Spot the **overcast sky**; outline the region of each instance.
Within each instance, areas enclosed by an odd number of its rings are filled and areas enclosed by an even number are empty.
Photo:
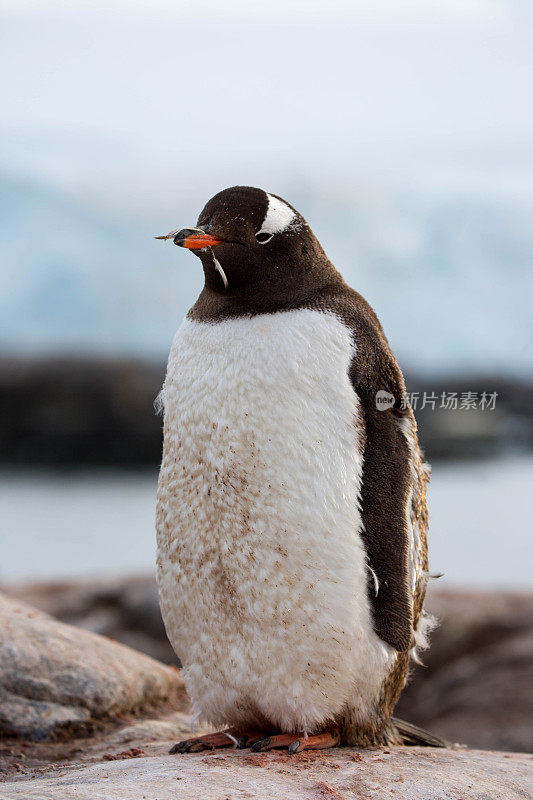
[[[0,317],[9,322],[10,341],[57,346],[119,344],[165,351],[177,318],[191,303],[201,284],[201,272],[181,269],[188,262],[172,247],[153,242],[152,235],[193,223],[207,199],[222,188],[239,183],[253,184],[286,197],[307,217],[334,262],[376,308],[402,358],[419,366],[518,369],[532,360],[526,345],[530,322],[531,211],[533,207],[533,3],[506,0],[328,0],[208,3],[167,0],[68,0],[4,0],[0,16],[0,180],[4,181],[0,266],[9,295]]]
[[[227,184],[245,182],[275,188],[295,179],[336,186],[393,184],[409,190],[467,192],[515,198],[533,193],[533,48],[531,4],[496,0],[413,0],[409,2],[365,0],[250,3],[240,0],[226,3],[116,0],[55,2],[3,0],[0,58],[4,84],[0,115],[1,168],[86,194],[91,201],[145,212],[148,205],[159,212],[178,190],[198,198]]]

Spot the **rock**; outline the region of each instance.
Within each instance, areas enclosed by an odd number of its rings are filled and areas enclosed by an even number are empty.
[[[182,681],[176,669],[160,664],[147,656],[101,636],[58,622],[46,614],[20,602],[0,595],[0,734],[7,736],[15,735],[31,739],[41,739],[62,733],[88,729],[95,721],[116,719],[122,715],[170,705],[184,707],[186,700]]]
[[[239,797],[290,800],[294,798],[382,800],[385,796],[397,800],[523,800],[533,793],[533,757],[524,754],[423,748],[338,749],[289,755],[283,751],[255,754],[248,750],[167,756],[169,745],[192,734],[183,687],[177,670],[96,634],[66,625],[19,601],[0,596],[0,733],[4,734],[0,765],[7,780],[0,787],[1,800],[175,800],[210,800]],[[531,712],[526,699],[509,701],[510,687],[524,693],[531,656],[531,597],[438,593],[430,602],[444,619],[439,637],[428,657],[429,668],[421,671],[405,695],[411,718],[428,716],[433,731],[464,741],[465,728],[472,735],[485,735],[484,726],[508,742],[513,730],[516,742],[527,739],[531,731]],[[153,605],[154,595],[148,583],[109,588],[107,611],[126,595],[147,626],[151,624],[154,605],[141,608],[148,598]],[[127,714],[157,708],[157,717],[136,719]],[[511,712],[510,726],[505,727],[505,714]],[[106,720],[117,722],[114,726],[102,724]],[[71,588],[72,611],[76,606]],[[99,598],[106,597],[101,584]]]
[[[281,751],[262,754],[233,750],[214,753],[143,757],[141,748],[129,748],[112,754],[106,762],[80,768],[53,767],[44,778],[4,783],[0,791],[1,800],[149,800],[220,800],[232,798],[247,798],[265,800],[310,800],[324,798],[335,800],[382,800],[386,797],[396,800],[522,800],[532,795],[532,756],[475,751],[450,751],[427,748],[397,748],[357,751],[346,748],[289,755]]]
[[[157,467],[161,461],[162,420],[154,415],[153,402],[161,387],[165,373],[165,362],[126,358],[69,356],[35,357],[0,357],[0,461],[5,464],[35,467],[39,465],[58,467],[99,465],[124,468]],[[428,461],[491,456],[514,449],[520,452],[533,449],[533,386],[528,382],[498,376],[446,375],[442,377],[406,374],[407,392],[419,395],[414,411],[419,424],[422,447]],[[464,391],[473,392],[479,398],[483,392],[498,394],[495,410],[490,412],[472,408],[451,410],[441,408],[441,394],[448,396],[453,390],[459,399]],[[434,409],[429,401],[422,409],[424,393],[437,398]]]
[[[428,595],[427,608],[441,620],[439,627],[432,636],[432,647],[422,655],[426,667],[414,667],[411,680],[404,691],[395,714],[448,739],[462,742],[474,747],[492,749],[533,751],[533,743],[533,596],[525,594],[470,592],[433,592]]]
[[[206,727],[192,727],[189,713],[157,709],[157,718],[129,718],[122,724],[90,726],[89,731],[69,731],[69,735],[58,738],[32,741],[3,737],[0,752],[0,780],[30,779],[41,775],[53,766],[59,770],[112,759],[118,754],[132,750],[139,751],[148,756],[166,755],[171,745],[176,742],[208,731]]]
[[[158,465],[161,455],[162,422],[155,414],[153,404],[164,380],[165,362],[125,358],[52,356],[41,358],[0,357],[0,462],[23,466],[79,467],[95,465],[127,469]]]
[[[162,662],[179,666],[179,662],[167,638],[159,607],[158,594],[155,581],[152,577],[139,576],[119,579],[64,581],[23,583],[4,587],[5,592],[35,606],[62,621],[109,637],[145,653]]]
[[[450,740],[481,748],[528,751],[533,750],[533,660],[530,655],[533,644],[533,595],[517,593],[446,591],[431,582],[427,605],[441,622],[431,638],[431,648],[423,654],[424,667],[413,666],[411,678],[402,695],[396,714]],[[7,592],[38,607],[63,620],[119,640],[167,663],[179,663],[167,640],[160,614],[155,583],[152,577],[134,577],[116,580],[44,583],[6,587]]]
[[[190,714],[183,712],[177,712],[164,719],[149,719],[136,721],[132,724],[124,726],[108,735],[109,744],[116,742],[132,744],[132,742],[145,745],[150,742],[167,741],[177,741],[197,734],[197,729],[193,735]]]

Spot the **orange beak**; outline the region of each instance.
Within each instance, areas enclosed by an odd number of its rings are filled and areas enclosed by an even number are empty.
[[[222,240],[208,234],[194,234],[187,236],[183,239],[179,240],[177,236],[174,240],[174,244],[190,249],[201,249],[207,247],[212,247],[222,242]]]
[[[174,244],[189,249],[201,249],[214,246],[224,241],[200,230],[201,229],[187,228],[177,231],[173,231],[163,236],[157,236],[156,239],[165,239],[173,238]]]

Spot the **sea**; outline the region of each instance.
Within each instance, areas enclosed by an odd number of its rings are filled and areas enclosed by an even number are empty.
[[[152,573],[155,566],[155,513],[157,473],[84,472],[54,473],[11,470],[0,476],[0,582],[84,578]],[[433,573],[443,573],[438,586],[483,589],[524,590],[531,587],[531,565],[533,561],[533,538],[531,534],[530,493],[533,486],[533,456],[522,456],[482,462],[438,463],[433,468],[429,492],[430,528],[430,568]]]

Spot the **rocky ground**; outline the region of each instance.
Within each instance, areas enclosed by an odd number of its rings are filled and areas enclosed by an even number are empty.
[[[342,748],[327,752],[304,752],[291,756],[281,751],[254,755],[246,751],[186,754],[180,756],[158,755],[140,755],[132,759],[123,754],[112,760],[88,766],[58,766],[44,776],[28,781],[8,781],[0,787],[1,800],[164,800],[240,800],[244,798],[263,800],[391,800],[528,800],[533,790],[533,757],[528,755],[397,747],[399,748],[359,751],[349,748]]]
[[[154,752],[153,742],[182,739],[191,733],[186,693],[178,669],[161,663],[146,655],[106,637],[58,621],[44,612],[17,599],[0,594],[0,738],[0,774],[9,779],[35,777],[55,765],[62,767],[145,755]],[[159,755],[169,750],[167,744],[154,750]]]
[[[487,749],[483,752],[463,749],[397,748],[362,751],[345,748],[290,757],[285,753],[253,754],[247,751],[168,756],[168,746],[192,733],[184,688],[161,623],[153,580],[146,577],[96,583],[67,583],[4,587],[10,595],[0,595],[0,735],[1,800],[68,800],[87,800],[193,798],[354,798],[369,800],[375,798],[472,800],[530,798],[533,792],[533,756],[489,750],[533,750],[532,648],[533,640],[533,597],[529,595],[499,595],[433,591],[427,605],[442,618],[424,667],[416,668],[396,714],[455,741]]]
[[[427,603],[427,608],[439,618],[440,623],[433,635],[431,648],[423,654],[424,667],[415,666],[396,712],[398,716],[425,727],[449,740],[462,742],[472,747],[533,752],[533,595],[439,590],[436,581],[431,583]],[[63,621],[122,642],[167,664],[179,664],[167,640],[160,614],[155,583],[151,577],[133,577],[119,581],[47,583],[6,587],[10,594],[35,606]]]

